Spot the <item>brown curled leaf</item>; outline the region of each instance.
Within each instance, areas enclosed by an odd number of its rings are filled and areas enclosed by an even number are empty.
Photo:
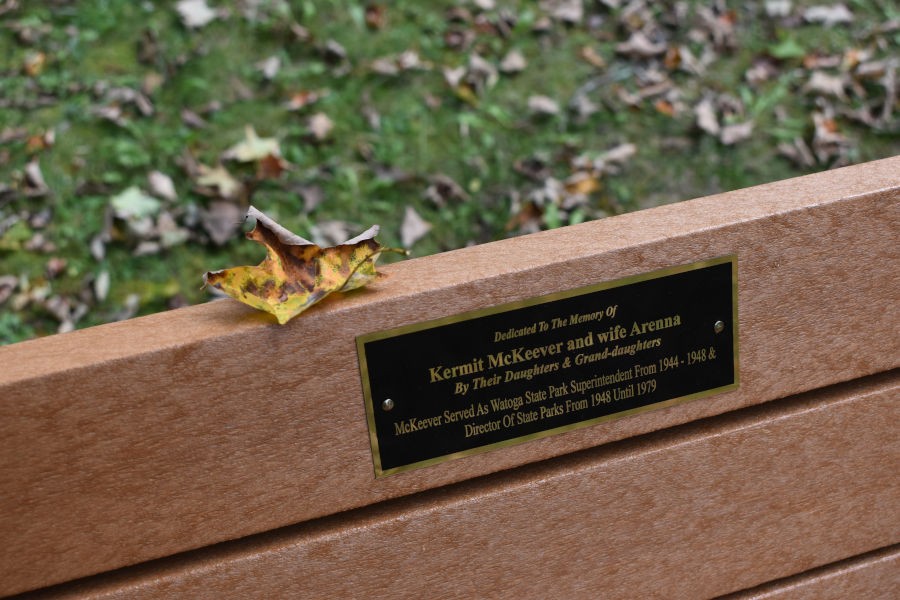
[[[252,206],[246,216],[256,218],[256,227],[245,236],[267,248],[267,257],[258,266],[243,266],[206,273],[204,281],[247,305],[274,314],[279,323],[283,324],[332,293],[348,291],[366,285],[377,277],[375,262],[382,252],[389,251],[405,253],[404,250],[382,247],[374,238],[379,229],[376,224],[359,236],[332,247],[323,248],[294,234]]]

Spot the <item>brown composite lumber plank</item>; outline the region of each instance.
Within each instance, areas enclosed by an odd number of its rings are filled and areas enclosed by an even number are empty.
[[[894,546],[869,553],[768,584],[749,590],[724,597],[720,600],[841,600],[854,599],[877,600],[896,600],[900,595],[900,546]]]
[[[900,414],[900,373],[893,372],[682,426],[380,505],[149,565],[56,588],[47,598],[363,598],[707,598],[757,586],[894,544],[900,540],[900,480],[896,477],[900,446],[895,424]]]
[[[328,301],[283,327],[235,302],[221,301],[0,348],[0,540],[0,594],[22,591],[283,526],[598,445],[900,366],[900,290],[891,283],[900,269],[900,161],[899,157],[404,262],[385,269],[391,276],[339,301]],[[374,477],[354,344],[356,335],[733,253],[738,254],[741,376],[740,390],[382,479]]]

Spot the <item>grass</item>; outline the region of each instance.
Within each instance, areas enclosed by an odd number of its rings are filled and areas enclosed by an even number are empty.
[[[539,225],[546,228],[784,178],[828,167],[828,162],[802,168],[776,154],[778,142],[813,138],[811,111],[837,102],[802,92],[810,73],[802,61],[812,54],[841,55],[849,48],[871,49],[875,60],[897,55],[900,36],[896,31],[873,37],[873,28],[900,15],[889,3],[850,1],[854,23],[830,27],[765,17],[761,2],[727,2],[736,20],[737,48],[721,52],[702,76],[659,67],[679,90],[685,110],[669,115],[655,109],[651,98],[632,108],[621,101],[620,89],[634,94],[639,88],[636,76],[654,62],[616,54],[615,46],[627,38],[618,10],[592,9],[597,25],[553,23],[543,35],[532,31],[546,13],[534,1],[497,2],[516,19],[505,36],[490,32],[488,26],[450,20],[447,13],[461,2],[385,2],[387,22],[380,30],[367,27],[364,3],[341,0],[322,2],[261,1],[255,18],[245,18],[235,1],[211,2],[231,14],[195,31],[183,27],[172,2],[90,1],[30,1],[0,19],[0,99],[0,132],[24,127],[27,134],[0,145],[0,182],[13,190],[0,199],[0,275],[20,276],[17,293],[0,305],[0,344],[56,332],[59,320],[47,311],[45,297],[58,296],[89,308],[77,326],[89,326],[117,318],[130,295],[138,295],[141,314],[208,298],[199,281],[204,271],[260,261],[261,250],[238,236],[219,248],[192,219],[209,204],[181,165],[185,153],[210,166],[253,125],[260,136],[277,138],[291,169],[279,178],[254,181],[249,201],[303,236],[324,220],[342,220],[362,228],[380,222],[384,245],[400,245],[400,224],[407,205],[433,224],[433,230],[411,248],[419,256],[515,235],[513,202],[542,184],[514,169],[516,162],[539,157],[548,175],[562,180],[572,174],[572,157],[599,154],[621,142],[635,143],[638,153],[616,173],[606,173],[586,203],[571,211],[552,204],[540,208]],[[134,256],[137,239],[114,234],[101,260],[91,255],[91,240],[107,231],[109,199],[132,184],[147,189],[147,174],[156,169],[172,177],[179,197],[163,206],[191,235],[187,242],[150,255]],[[756,124],[751,138],[728,147],[697,129],[692,109],[706,94],[732,95]],[[471,103],[445,83],[441,69],[465,66],[474,52],[496,65],[513,48],[524,54],[529,66],[518,75],[503,75]],[[876,130],[839,116],[839,128],[851,142],[846,158],[858,163],[897,153],[897,124]],[[526,101],[534,94],[550,95],[563,107],[587,83],[598,112],[580,120],[566,110],[541,118],[529,114]],[[155,112],[145,117],[130,103],[121,103],[126,122],[119,126],[97,115],[96,107],[109,105],[105,90],[119,87],[146,90]],[[372,60],[414,49],[431,68],[387,76],[372,72]],[[705,46],[690,35],[700,3],[692,3],[683,25],[664,25],[669,45],[684,45],[699,55]],[[436,205],[423,194],[436,173],[451,177],[469,197]],[[38,160],[50,194],[34,199],[20,194],[26,162]],[[743,75],[757,58],[783,54],[775,77],[755,87]],[[324,143],[311,142],[306,120],[323,111],[335,124]],[[297,91],[327,91],[320,101],[299,111],[286,111],[284,104]],[[182,122],[181,109],[199,111],[215,101],[222,107],[205,115],[207,126],[199,130]],[[321,186],[325,200],[311,211],[304,210],[298,187]],[[33,153],[26,139],[51,130],[56,133],[53,146]],[[103,270],[111,275],[110,295],[98,301],[91,286]],[[270,82],[256,64],[275,55],[282,67]],[[473,40],[462,50],[447,46],[446,35],[469,31]],[[844,104],[855,109],[884,91],[866,82],[867,98],[850,97]],[[330,59],[323,47],[331,39],[346,49],[347,61]],[[22,66],[38,52],[47,58],[39,74],[26,74]],[[600,69],[579,58],[587,46],[607,63]],[[33,235],[42,234],[56,249],[28,250]],[[66,259],[65,270],[51,277],[46,264],[52,256]],[[31,217],[48,208],[53,215],[46,227],[32,226]],[[651,2],[651,17],[665,23],[671,10]],[[228,169],[251,181],[254,170],[228,163]],[[293,23],[306,27],[311,39],[299,40]],[[372,128],[370,114],[378,114],[381,127]],[[795,14],[811,3],[795,2]],[[496,23],[497,10],[485,14]]]

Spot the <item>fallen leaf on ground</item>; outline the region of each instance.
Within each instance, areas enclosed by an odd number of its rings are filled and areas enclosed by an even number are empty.
[[[308,122],[308,128],[313,137],[317,141],[324,141],[330,134],[334,127],[334,122],[324,113],[320,112],[311,116]]]
[[[505,226],[506,231],[517,231],[523,233],[532,233],[540,231],[543,218],[543,210],[532,201],[528,201],[524,203],[515,199],[511,208],[511,216]]]
[[[466,74],[466,68],[461,66],[454,68],[445,67],[443,70],[443,75],[446,82],[450,87],[456,87],[460,85]]]
[[[222,246],[231,239],[242,223],[242,211],[236,204],[227,201],[217,200],[209,203],[208,208],[200,211],[200,218],[202,226],[216,245]]]
[[[786,157],[794,162],[799,166],[803,168],[811,168],[816,164],[816,160],[806,142],[802,138],[798,137],[791,142],[782,142],[777,147],[779,154]]]
[[[851,23],[853,20],[853,15],[847,7],[843,4],[837,4],[829,6],[820,5],[808,7],[804,12],[803,16],[806,21],[812,23],[820,23],[826,26],[831,26],[837,24]]]
[[[393,76],[399,74],[400,70],[394,57],[383,57],[375,59],[371,64],[370,68],[373,72],[382,75]]]
[[[308,214],[314,210],[324,201],[325,197],[324,193],[321,187],[317,185],[301,185],[292,189],[303,199],[304,208],[304,212]]]
[[[39,162],[35,158],[26,164],[24,168],[26,188],[26,194],[31,197],[43,196],[49,192],[49,188],[43,176]]]
[[[207,4],[206,0],[180,0],[176,5],[176,9],[181,17],[183,24],[189,28],[200,28],[206,25],[216,18],[216,12],[211,9]]]
[[[543,95],[534,95],[529,97],[527,102],[529,110],[534,114],[549,115],[556,115],[560,113],[560,108],[557,102],[551,98]]]
[[[375,260],[385,251],[406,252],[398,249],[383,248],[374,238],[378,231],[377,224],[358,236],[334,247],[323,248],[294,234],[251,206],[246,216],[256,218],[255,228],[246,234],[247,238],[266,246],[267,257],[258,266],[244,266],[206,273],[205,283],[254,308],[272,313],[281,325],[334,292],[344,292],[364,286],[376,278]]]
[[[110,284],[110,275],[108,270],[102,270],[93,281],[93,290],[96,300],[101,302],[105,300],[108,295]]]
[[[623,143],[612,148],[601,155],[601,157],[604,161],[609,162],[623,163],[633,157],[637,152],[637,148],[635,144],[629,143]]]
[[[244,185],[233,176],[220,164],[213,168],[202,164],[197,164],[197,175],[194,181],[199,185],[205,187],[214,188],[221,197],[227,199],[233,199],[238,197],[241,193]]]
[[[469,59],[467,81],[477,93],[493,87],[499,81],[499,76],[497,68],[487,60],[477,54],[473,53]]]
[[[508,52],[502,60],[499,67],[502,72],[510,74],[523,71],[527,66],[527,62],[523,54],[518,50],[515,49]]]
[[[735,13],[731,11],[719,12],[705,6],[701,6],[697,8],[697,14],[704,28],[713,42],[715,49],[721,51],[734,49],[737,45],[737,42],[734,27],[736,19]]]
[[[712,100],[708,98],[705,98],[693,109],[697,120],[697,126],[702,130],[710,135],[717,136],[720,131],[720,127]]]
[[[566,193],[572,195],[587,195],[601,189],[601,184],[598,178],[592,173],[580,172],[574,174],[565,180],[564,184]]]
[[[159,171],[152,171],[148,176],[148,183],[150,191],[154,196],[167,200],[173,201],[177,199],[177,194],[172,179],[167,175]]]
[[[840,161],[850,144],[848,139],[841,133],[837,121],[828,113],[813,112],[812,116],[814,125],[814,135],[812,143],[812,149],[819,162],[824,164],[832,160]],[[833,168],[836,163],[831,163]]]
[[[46,54],[42,52],[30,52],[26,54],[23,64],[23,70],[26,75],[30,77],[35,77],[41,74],[46,64],[47,58]]]
[[[279,56],[273,55],[259,62],[255,65],[266,80],[273,80],[281,68],[281,60]]]
[[[126,127],[129,122],[124,116],[121,106],[113,105],[112,106],[98,107],[91,109],[91,112],[100,118],[105,119],[121,127]]]
[[[296,111],[301,109],[318,101],[328,93],[324,91],[300,90],[292,94],[289,99],[285,104],[285,109],[292,111]]]
[[[723,127],[720,133],[720,141],[725,145],[732,145],[740,141],[748,139],[752,134],[754,125],[753,121],[746,121],[748,122],[727,125]]]
[[[792,6],[792,0],[767,0],[764,2],[766,15],[770,17],[785,17],[790,14]]]
[[[825,95],[830,95],[842,100],[848,99],[844,91],[845,83],[845,78],[839,75],[832,75],[819,71],[814,71],[810,77],[809,81],[803,87],[804,91]]]
[[[180,114],[182,122],[189,127],[200,129],[204,128],[208,126],[208,122],[195,112],[187,108],[183,108]]]
[[[570,100],[567,107],[574,113],[579,122],[583,123],[592,115],[596,113],[600,110],[600,107],[595,103],[584,93],[576,93]]]
[[[55,130],[50,129],[42,134],[29,136],[26,141],[25,148],[26,153],[30,154],[34,154],[47,149],[53,146],[55,142]]]
[[[339,43],[336,40],[330,39],[325,43],[323,50],[324,57],[329,61],[335,63],[345,61],[348,57],[346,49]]]
[[[543,0],[540,4],[541,9],[546,11],[554,18],[561,21],[574,24],[582,20],[584,13],[584,9],[582,0]]]
[[[387,18],[387,10],[384,5],[374,4],[367,4],[365,10],[365,23],[370,29],[377,30],[383,29],[386,24]]]
[[[245,139],[231,147],[223,154],[223,158],[228,159],[234,159],[240,162],[253,162],[264,158],[269,155],[280,156],[280,147],[277,138],[260,138],[253,127],[249,125],[245,127]]]
[[[6,127],[2,130],[0,130],[0,145],[19,140],[28,138],[28,129],[24,127]]]
[[[616,52],[643,58],[647,58],[666,53],[667,46],[665,42],[653,42],[643,32],[639,31],[632,34],[626,42],[621,43],[616,46]]]
[[[450,177],[442,173],[438,173],[429,178],[429,185],[426,189],[424,194],[425,198],[432,201],[438,206],[444,206],[448,200],[454,200],[461,201],[470,199],[468,193],[454,180]]]
[[[258,180],[269,179],[276,179],[286,170],[290,169],[290,164],[285,160],[279,156],[271,155],[264,157],[257,162],[257,168],[256,177]]]
[[[158,218],[156,224],[156,232],[159,237],[159,242],[163,248],[169,248],[184,243],[189,239],[190,235],[188,230],[179,226],[172,214],[168,212],[162,212]]]
[[[105,93],[105,99],[113,105],[118,106],[126,104],[131,104],[135,106],[142,116],[150,116],[154,114],[154,108],[152,102],[144,94],[133,88],[121,86],[108,89]]]
[[[13,275],[4,275],[0,277],[0,305],[2,305],[12,294],[15,290],[18,284],[18,278]]]
[[[776,62],[766,57],[760,57],[755,60],[751,66],[744,74],[745,79],[753,86],[757,86],[778,76],[779,72]]]
[[[161,207],[160,201],[148,195],[136,186],[132,186],[115,196],[109,200],[116,217],[126,220],[135,219],[139,219],[154,216],[158,213]]]
[[[579,54],[581,58],[596,68],[601,69],[606,68],[606,60],[595,50],[589,46],[583,46]]]
[[[401,242],[404,247],[409,248],[416,242],[423,237],[432,229],[432,225],[421,217],[411,206],[407,206],[405,212],[401,228]]]

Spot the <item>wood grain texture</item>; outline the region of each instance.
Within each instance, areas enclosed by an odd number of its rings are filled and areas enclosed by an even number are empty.
[[[896,600],[900,595],[900,546],[892,547],[843,561],[742,592],[727,596],[720,600],[841,600],[854,599],[877,600]]]
[[[900,270],[900,161],[899,157],[410,261],[386,268],[391,277],[338,301],[329,300],[284,327],[234,302],[222,301],[0,348],[0,539],[0,594],[25,590],[256,533],[595,446],[900,366],[900,288],[891,284]],[[732,253],[739,254],[741,388],[737,391],[383,479],[374,479],[354,343],[355,335]]]
[[[748,588],[896,543],[900,538],[900,481],[896,478],[900,446],[895,424],[900,414],[900,373],[895,372],[684,426],[397,501],[186,556],[153,566],[58,589],[45,597],[93,599],[190,597],[195,598],[707,598]]]

